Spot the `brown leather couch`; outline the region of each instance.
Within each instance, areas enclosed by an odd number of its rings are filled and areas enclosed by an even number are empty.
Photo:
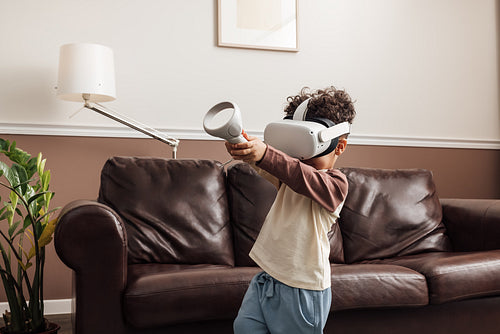
[[[98,201],[79,200],[68,204],[61,213],[55,236],[56,251],[63,262],[74,271],[74,324],[77,334],[116,333],[232,333],[232,324],[250,280],[259,270],[247,255],[276,194],[275,188],[260,177],[246,164],[234,164],[225,171],[219,162],[203,160],[172,160],[156,158],[115,157],[109,160],[103,168]],[[500,333],[500,200],[439,199],[430,172],[425,170],[389,170],[342,168],[349,181],[349,193],[338,224],[330,231],[333,307],[324,333],[454,333]]]

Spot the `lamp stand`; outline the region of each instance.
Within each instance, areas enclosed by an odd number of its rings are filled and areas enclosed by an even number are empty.
[[[177,148],[179,144],[179,140],[170,136],[164,134],[154,129],[118,113],[98,103],[92,102],[89,101],[89,94],[81,94],[85,102],[84,107],[112,119],[129,127],[133,129],[143,133],[151,137],[169,145],[172,147],[172,158],[176,159]]]

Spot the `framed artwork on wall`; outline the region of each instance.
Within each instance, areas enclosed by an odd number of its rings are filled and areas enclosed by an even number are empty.
[[[297,21],[298,15],[298,0],[218,0],[218,46],[285,51],[295,52],[299,51],[298,44]]]

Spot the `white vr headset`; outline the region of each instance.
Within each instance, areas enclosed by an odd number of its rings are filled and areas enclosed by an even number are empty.
[[[347,122],[336,124],[329,119],[318,117],[311,117],[307,116],[307,108],[310,98],[300,104],[295,111],[292,117],[286,117],[281,121],[271,123],[266,126],[264,133],[264,141],[274,147],[293,157],[303,160],[328,154],[334,150],[337,146],[339,137],[350,132],[350,124]],[[206,114],[203,121],[203,125],[206,132],[212,135],[226,140],[231,143],[238,143],[246,141],[242,133],[242,123],[240,110],[234,102],[226,101],[213,106]]]
[[[325,118],[307,116],[307,108],[310,98],[301,103],[294,112],[293,117],[285,117],[284,120],[271,123],[266,126],[264,133],[264,141],[274,147],[293,157],[303,160],[328,154],[336,149],[339,137],[350,132],[350,124],[347,122],[336,124],[330,120]]]

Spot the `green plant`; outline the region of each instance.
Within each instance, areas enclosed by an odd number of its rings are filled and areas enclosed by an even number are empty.
[[[0,154],[8,158],[13,163],[10,167],[0,160],[0,187],[6,189],[2,192],[8,194],[8,199],[4,200],[0,209],[0,257],[0,274],[9,306],[10,311],[4,312],[5,333],[38,333],[46,330],[46,322],[44,318],[43,293],[43,283],[45,256],[45,246],[51,242],[57,220],[48,218],[57,209],[49,210],[49,205],[54,193],[49,191],[49,184],[51,176],[50,170],[44,171],[46,161],[40,152],[36,158],[16,147],[16,144],[0,138]]]

